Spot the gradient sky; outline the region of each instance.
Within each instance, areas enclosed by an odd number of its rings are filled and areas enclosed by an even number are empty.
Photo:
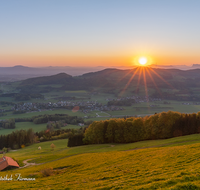
[[[42,66],[129,66],[133,65],[137,56],[147,56],[152,59],[152,63],[168,65],[180,64],[184,65],[200,64],[200,27],[199,23],[200,15],[200,0],[0,0],[0,66],[8,66],[21,65],[37,67]]]

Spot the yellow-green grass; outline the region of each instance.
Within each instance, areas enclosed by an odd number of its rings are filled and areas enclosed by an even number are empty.
[[[21,129],[26,130],[30,129],[31,128],[32,128],[34,132],[38,132],[48,129],[46,128],[47,124],[46,123],[42,124],[35,124],[32,122],[16,122],[16,128],[14,129],[1,129],[0,131],[0,135],[6,135],[12,133],[12,131],[21,130]],[[77,125],[73,125],[69,124],[67,126],[60,128],[63,129],[78,129],[81,127]]]
[[[192,135],[186,136],[173,138],[169,139],[159,140],[143,141],[134,143],[120,144],[102,144],[94,145],[80,146],[72,148],[68,148],[67,145],[67,139],[63,139],[59,140],[37,143],[19,150],[12,152],[10,152],[7,154],[21,159],[22,161],[24,158],[24,156],[29,158],[29,157],[33,158],[33,157],[37,158],[34,160],[38,163],[39,163],[46,160],[45,159],[50,156],[53,161],[52,152],[50,152],[50,144],[53,143],[56,145],[55,154],[56,157],[59,157],[76,154],[94,152],[99,152],[118,151],[131,150],[136,149],[156,147],[161,147],[172,146],[189,144],[200,143],[200,135],[198,134],[194,134],[196,135]],[[37,150],[38,145],[42,147],[42,150]],[[44,157],[36,157],[39,155]]]
[[[31,159],[37,163],[42,163],[44,164],[13,170],[0,172],[1,177],[13,175],[20,173],[23,178],[36,178],[36,181],[0,181],[0,185],[1,189],[137,189],[143,190],[154,189],[200,189],[200,134],[186,136],[164,140],[148,141],[126,144],[114,144],[92,145],[68,148],[66,139],[40,143],[36,144],[14,152],[8,153],[7,156],[14,157],[22,163],[22,160]],[[52,168],[53,172],[50,176],[44,177],[40,171],[48,168]],[[50,147],[52,142],[57,146],[53,152]],[[40,150],[36,149],[39,145],[43,148]]]

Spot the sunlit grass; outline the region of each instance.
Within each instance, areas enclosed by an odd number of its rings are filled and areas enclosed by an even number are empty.
[[[148,141],[126,144],[110,144],[92,145],[68,148],[66,139],[53,141],[56,147],[52,152],[49,145],[53,142],[45,142],[33,145],[6,155],[13,157],[21,161],[31,158],[37,163],[43,163],[43,164],[20,169],[1,172],[0,176],[11,175],[19,172],[24,177],[35,177],[37,181],[22,182],[14,181],[6,182],[1,180],[1,189],[60,189],[118,189],[134,189],[138,190],[145,189],[145,190],[152,189],[200,189],[200,134],[186,136],[163,140]],[[41,171],[47,169],[54,171],[47,177],[43,176]],[[43,148],[40,150],[36,149],[39,145]]]

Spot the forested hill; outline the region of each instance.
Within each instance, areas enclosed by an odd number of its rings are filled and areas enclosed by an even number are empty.
[[[148,88],[156,88],[155,86],[160,87],[158,88],[177,89],[184,89],[184,90],[192,87],[196,87],[200,88],[200,83],[197,81],[200,81],[200,69],[196,69],[190,70],[185,71],[177,69],[168,69],[138,68],[134,68],[136,69],[128,70],[110,69],[106,69],[101,71],[90,73],[85,74],[81,76],[81,78],[93,80],[101,80],[103,79],[109,82],[105,85],[108,87],[119,88],[123,88],[127,83],[129,88],[131,88],[139,83],[141,85],[145,85],[146,82]]]
[[[106,69],[101,71],[90,73],[88,73],[81,76],[84,78],[104,78],[110,80],[125,81],[130,81],[128,80],[132,79],[132,81],[137,81],[139,77],[145,73],[145,75],[147,79],[150,77],[149,75],[153,76],[154,78],[159,76],[155,75],[157,74],[166,79],[172,79],[173,72],[175,69],[168,70],[162,69],[148,69],[140,68],[136,68],[134,69],[128,70],[110,69]],[[181,69],[176,71],[180,71],[181,73]],[[134,78],[133,76],[134,74]]]
[[[140,71],[141,73],[145,72],[146,73],[146,77],[149,78],[151,74],[152,75],[160,76],[167,79],[173,79],[173,77],[176,76],[182,77],[186,79],[193,78],[200,78],[200,69],[185,70],[173,69],[169,69],[151,68],[137,68],[125,70],[115,69],[110,68],[99,71],[87,73],[82,75],[82,77],[86,78],[101,77],[116,78],[120,78],[120,79],[124,77],[132,77],[133,74],[136,74],[134,78],[136,77],[136,78],[140,75]],[[175,79],[176,77],[174,78]]]
[[[19,91],[22,93],[43,93],[52,91],[67,90],[80,90],[87,89],[87,87],[85,87],[85,82],[80,80],[65,73],[60,73],[60,74],[49,76],[40,77],[32,78],[21,81],[21,82],[17,88],[21,90]]]
[[[73,77],[65,73],[61,73],[56,75],[42,77],[38,77],[24,80],[21,83],[18,87],[22,92],[30,92],[34,93],[50,91],[56,89],[51,85],[59,85],[59,87],[57,86],[56,90],[94,90],[98,89],[105,92],[111,92],[114,90],[120,92],[125,86],[127,90],[132,89],[130,90],[134,91],[138,85],[141,86],[147,85],[147,88],[158,89],[156,88],[174,89],[182,91],[186,92],[190,91],[189,94],[191,94],[194,92],[190,88],[200,88],[200,69],[196,69],[190,70],[185,71],[176,69],[166,69],[144,68],[142,67],[129,70],[109,69],[105,69],[101,71],[88,73],[77,77]]]
[[[70,79],[72,79],[72,76],[65,73],[60,73],[60,74],[49,76],[37,77],[24,80],[21,83],[21,85],[45,85],[50,84],[48,85],[55,84],[62,84],[69,80]]]

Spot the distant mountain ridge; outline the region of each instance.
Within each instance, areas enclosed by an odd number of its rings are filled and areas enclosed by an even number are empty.
[[[0,74],[25,74],[24,72],[28,72],[26,74],[30,74],[39,75],[43,74],[47,75],[57,74],[62,72],[66,72],[71,73],[70,75],[74,76],[81,75],[81,74],[89,72],[94,71],[100,70],[106,68],[104,67],[72,67],[68,66],[60,67],[50,67],[52,66],[46,67],[30,67],[19,65],[15,65],[17,66],[9,67],[0,67]]]
[[[181,92],[189,89],[191,95],[194,92],[190,88],[200,88],[200,83],[197,81],[200,81],[200,69],[196,69],[190,70],[185,71],[177,69],[171,69],[149,68],[145,75],[145,81],[144,79],[143,71],[141,72],[137,71],[137,68],[134,69],[124,70],[109,68],[100,71],[87,73],[79,76],[74,77],[65,73],[56,74],[56,75],[31,78],[22,81],[18,87],[23,93],[40,93],[53,91],[74,90],[88,90],[103,89],[104,92],[111,93],[114,91],[122,92],[124,88],[134,91],[137,90],[138,83],[141,87],[146,85],[150,88],[154,89],[158,88],[173,89],[177,89]],[[55,84],[59,86],[51,86]]]
[[[72,76],[65,73],[61,73],[54,75],[50,76],[46,76],[40,77],[30,78],[22,81],[21,85],[30,85],[28,84],[37,85],[46,85],[57,84],[61,84],[65,83],[66,80],[71,79],[72,79]]]
[[[78,76],[85,75],[83,76],[93,75],[91,74],[97,72],[96,75],[98,75],[98,71],[101,71],[105,69],[116,69],[125,71],[128,70],[136,68],[137,67],[127,67],[123,66],[119,67],[113,67],[107,68],[102,66],[94,67],[69,67],[71,66],[58,67],[52,66],[36,68],[37,67],[28,67],[21,65],[15,65],[17,66],[9,67],[0,67],[0,81],[17,81],[35,77],[39,77],[46,76],[55,75],[61,73],[66,73],[69,75],[74,76]],[[193,66],[191,67],[183,65],[178,66],[176,65],[163,65],[165,66],[159,65],[151,65],[151,67],[157,69],[155,68],[168,69],[177,69],[182,68],[182,70],[186,70],[200,68],[200,64],[193,64]]]
[[[192,68],[200,68],[200,64],[194,64],[193,63]]]
[[[42,67],[38,68],[34,67],[28,67],[20,65],[15,65],[17,66],[9,67],[0,67],[0,81],[16,81],[23,80],[29,78],[35,77],[46,76],[55,75],[61,73],[67,73],[72,76],[76,76],[84,74],[84,73],[93,72],[104,69],[106,68],[101,66],[97,67],[72,67],[68,66],[62,67],[50,67],[52,66],[46,67]]]

